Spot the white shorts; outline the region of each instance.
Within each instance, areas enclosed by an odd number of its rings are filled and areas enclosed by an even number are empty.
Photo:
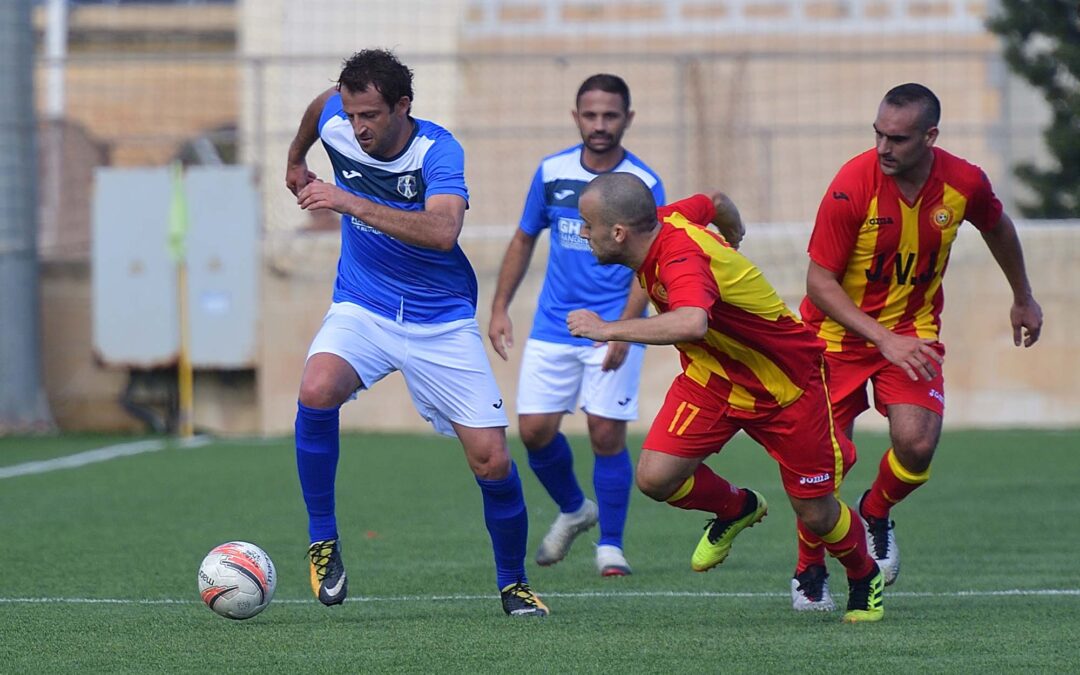
[[[352,303],[343,302],[332,304],[309,349],[308,358],[317,353],[331,353],[350,363],[362,382],[361,389],[369,389],[377,382],[394,371],[401,371],[416,410],[442,435],[457,436],[450,421],[472,428],[507,427],[508,422],[502,398],[488,360],[476,319],[464,319],[438,324],[397,323]]]
[[[638,391],[645,350],[644,345],[632,344],[623,365],[612,371],[603,372],[600,368],[607,351],[607,346],[579,346],[528,339],[524,349],[518,387],[517,414],[573,413],[578,405],[588,414],[610,419],[626,421],[635,420],[638,415]]]

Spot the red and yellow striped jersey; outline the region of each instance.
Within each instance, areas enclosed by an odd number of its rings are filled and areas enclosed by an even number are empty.
[[[636,276],[660,313],[683,307],[701,307],[708,312],[708,332],[701,341],[676,344],[685,374],[733,408],[746,411],[765,412],[788,406],[800,397],[810,377],[818,376],[823,345],[785,304],[757,267],[729,245],[722,236],[697,223],[709,223],[715,215],[713,201],[702,194],[657,209],[661,228]]]
[[[932,171],[914,203],[907,203],[892,177],[882,174],[874,148],[853,158],[840,169],[822,199],[808,249],[811,260],[838,275],[842,287],[859,308],[896,333],[938,340],[943,299],[942,282],[952,245],[961,222],[967,220],[983,231],[997,226],[1003,209],[982,169],[935,146]],[[828,351],[841,351],[868,346],[866,341],[827,316],[806,297],[801,304],[801,316],[826,342]]]

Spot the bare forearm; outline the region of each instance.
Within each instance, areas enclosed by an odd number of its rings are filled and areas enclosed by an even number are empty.
[[[535,238],[526,235],[522,230],[518,229],[508,247],[501,265],[492,304],[493,313],[506,312],[524,276],[530,262],[534,250]]]
[[[734,203],[724,193],[716,192],[712,196],[715,212],[713,223],[733,248],[738,249],[741,241],[745,235],[745,228],[738,210]]]
[[[421,247],[443,251],[453,250],[462,225],[451,214],[431,210],[409,211],[388,207],[351,194],[345,212],[384,233],[404,243]]]
[[[704,310],[697,308],[681,308],[674,311],[650,317],[626,319],[607,323],[600,329],[599,341],[619,341],[661,345],[696,341],[703,338],[707,330],[707,315]]]
[[[876,320],[864,312],[853,302],[830,272],[812,262],[807,281],[807,293],[813,303],[828,316],[849,330],[877,345],[890,332]]]
[[[289,147],[287,159],[290,164],[298,164],[305,161],[307,153],[318,138],[318,123],[327,99],[335,93],[335,89],[329,89],[317,97],[309,104],[304,113],[297,131]]]
[[[1021,244],[1014,225],[1010,219],[1003,214],[1002,219],[994,229],[982,235],[993,256],[1004,274],[1013,292],[1015,300],[1020,301],[1032,296],[1032,290],[1027,276],[1025,263]]]

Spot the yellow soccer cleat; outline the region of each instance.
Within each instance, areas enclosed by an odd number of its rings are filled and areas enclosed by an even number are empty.
[[[761,521],[767,513],[767,504],[763,496],[754,490],[743,488],[746,495],[746,502],[742,514],[734,520],[711,519],[706,525],[705,532],[692,555],[691,566],[694,571],[703,572],[713,568],[723,562],[729,554],[733,540],[743,530]]]
[[[513,617],[525,616],[536,617],[545,617],[551,613],[549,609],[531,589],[526,582],[518,582],[501,589],[501,596],[502,606],[506,614]]]
[[[340,546],[337,539],[313,542],[308,551],[310,561],[310,578],[312,590],[321,603],[328,606],[340,604],[347,598],[347,579],[343,563],[341,559]]]
[[[881,620],[884,614],[883,601],[884,575],[876,563],[873,571],[864,578],[856,580],[849,579],[849,596],[847,606],[843,619],[844,623],[875,622]]]

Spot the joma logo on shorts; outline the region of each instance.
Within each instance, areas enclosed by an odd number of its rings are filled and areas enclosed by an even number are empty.
[[[799,482],[800,485],[810,485],[824,483],[831,479],[831,473],[826,473],[808,477],[800,477]]]

